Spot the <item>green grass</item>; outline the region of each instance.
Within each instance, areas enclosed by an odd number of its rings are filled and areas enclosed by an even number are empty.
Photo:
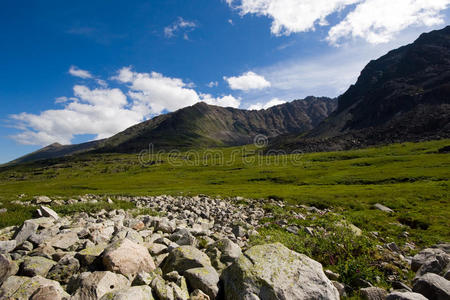
[[[9,202],[18,199],[18,194],[26,194],[25,200],[37,195],[69,197],[85,194],[114,195],[187,195],[206,194],[212,196],[239,196],[255,198],[271,198],[282,199],[288,203],[314,205],[320,208],[331,207],[342,212],[347,219],[365,231],[377,231],[388,240],[403,242],[400,232],[409,231],[411,240],[422,246],[450,240],[450,218],[449,191],[450,155],[437,152],[450,144],[450,139],[420,143],[407,143],[352,151],[304,154],[300,157],[286,156],[260,156],[254,147],[245,147],[214,149],[210,152],[204,151],[145,157],[145,165],[139,162],[137,155],[119,154],[86,155],[0,169],[0,201],[9,211],[0,218],[0,226],[17,224],[29,217],[33,208],[22,208]],[[391,215],[372,209],[372,205],[378,202],[395,209],[395,214]],[[224,163],[218,159],[218,152],[223,153]],[[398,226],[400,220],[406,227]],[[299,158],[294,165],[293,158]],[[207,159],[201,158],[208,153]]]

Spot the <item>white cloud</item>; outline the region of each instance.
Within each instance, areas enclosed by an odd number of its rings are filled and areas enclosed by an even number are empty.
[[[211,95],[205,94],[201,94],[202,100],[208,104],[213,105],[225,107],[230,107],[237,108],[240,106],[241,100],[240,98],[236,98],[231,95],[228,95],[216,98],[211,97]]]
[[[264,78],[264,77],[253,72],[250,71],[236,77],[224,77],[224,80],[227,81],[231,89],[236,90],[240,90],[247,91],[253,89],[261,89],[266,88],[271,86],[271,83]]]
[[[226,0],[229,5],[239,10],[241,15],[253,14],[270,17],[272,20],[271,32],[276,35],[289,35],[293,33],[303,32],[313,30],[318,25],[323,26],[327,24],[326,17],[335,12],[343,9],[348,5],[360,2],[362,0]]]
[[[348,13],[343,19],[331,26],[327,39],[331,44],[338,44],[339,40],[347,38],[361,38],[371,43],[385,43],[393,40],[396,34],[411,26],[432,26],[445,23],[441,12],[449,7],[450,0],[325,0],[227,0],[228,5],[239,11],[241,15],[252,14],[268,17],[272,19],[271,33],[278,36],[314,30],[320,26],[329,26],[328,16],[340,12]]]
[[[248,110],[254,110],[267,109],[274,106],[286,103],[286,101],[278,99],[279,98],[273,98],[273,99],[269,101],[264,104],[259,102],[255,104],[250,105],[248,108]]]
[[[192,31],[193,30],[197,27],[196,23],[192,21],[187,21],[180,17],[178,17],[178,19],[170,25],[164,28],[164,34],[166,38],[170,38],[175,37],[178,32],[183,32],[183,37],[185,40],[189,40],[188,34],[187,33]]]
[[[208,83],[207,86],[211,88],[216,87],[217,87],[219,83],[216,81],[212,81]]]
[[[79,68],[75,66],[71,66],[69,70],[69,74],[70,74],[73,76],[85,79],[93,78],[89,71],[84,70],[80,69]]]
[[[366,0],[358,5],[353,11],[348,14],[344,20],[330,30],[327,38],[332,44],[336,44],[339,40],[347,37],[362,38],[373,44],[388,42],[393,39],[394,35],[399,32],[412,25],[427,26],[432,26],[444,23],[444,17],[439,13],[449,6],[450,0],[371,0]]]
[[[12,137],[18,142],[24,144],[46,145],[54,142],[58,142],[64,144],[69,144],[75,135],[90,134],[96,135],[96,138],[104,138],[112,135],[142,120],[144,115],[137,111],[130,110],[125,107],[127,103],[125,95],[118,89],[96,89],[92,90],[85,86],[77,85],[74,88],[74,94],[80,99],[72,98],[67,98],[67,103],[64,109],[52,110],[47,110],[37,114],[22,113],[10,116],[17,122],[16,126],[24,131]]]

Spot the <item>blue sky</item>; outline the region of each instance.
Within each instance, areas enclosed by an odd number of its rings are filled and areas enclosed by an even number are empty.
[[[256,109],[262,108],[311,95],[333,97],[339,95],[354,81],[365,64],[390,50],[413,41],[420,33],[443,27],[449,23],[449,0],[420,1],[416,0],[399,0],[393,3],[387,0],[233,0],[99,1],[2,1],[0,13],[0,32],[2,39],[0,45],[0,164],[53,142],[76,143],[109,136],[145,119],[202,101],[217,105]]]

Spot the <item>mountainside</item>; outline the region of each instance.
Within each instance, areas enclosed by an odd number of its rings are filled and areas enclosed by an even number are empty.
[[[302,100],[297,100],[263,110],[244,110],[214,106],[201,102],[174,112],[159,116],[131,127],[107,139],[74,145],[65,145],[53,144],[15,160],[11,163],[18,163],[58,157],[90,151],[105,153],[106,152],[135,153],[148,148],[151,143],[155,149],[179,149],[224,146],[232,146],[248,144],[253,142],[253,138],[258,134],[264,134],[270,138],[285,134],[298,134],[312,129],[336,109],[337,103],[336,99],[308,97]]]
[[[349,149],[372,145],[399,142],[446,138],[450,137],[450,26],[441,30],[423,34],[413,43],[390,52],[384,56],[370,63],[364,68],[355,85],[351,86],[345,93],[338,98],[338,109],[313,130],[302,136],[279,137],[273,141],[271,147],[277,148],[300,149],[306,151],[320,151]]]

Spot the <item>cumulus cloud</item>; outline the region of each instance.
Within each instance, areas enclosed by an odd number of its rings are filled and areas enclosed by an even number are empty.
[[[10,117],[18,123],[15,125],[23,131],[12,137],[17,141],[23,144],[46,145],[54,142],[58,142],[64,144],[69,144],[75,135],[90,134],[96,135],[96,138],[104,138],[112,135],[142,120],[143,116],[140,112],[130,110],[126,108],[127,102],[126,96],[118,89],[89,89],[87,86],[77,85],[74,88],[74,94],[78,98],[67,98],[67,103],[64,109],[47,110],[38,114],[20,113]]]
[[[267,109],[274,106],[286,103],[286,101],[278,99],[279,98],[273,98],[273,99],[265,103],[265,104],[260,102],[253,104],[248,107],[248,110],[254,110]]]
[[[397,33],[412,25],[423,26],[431,26],[444,23],[444,19],[441,12],[449,7],[450,0],[341,0],[226,0],[228,4],[242,15],[251,14],[272,18],[271,32],[276,36],[315,30],[318,26],[330,26],[327,16],[343,11],[348,14],[336,24],[331,25],[327,39],[332,44],[337,45],[339,40],[347,38],[361,38],[371,43],[383,43],[391,41]]]
[[[22,113],[10,116],[16,127],[21,132],[11,137],[19,143],[37,145],[46,145],[56,142],[63,144],[69,144],[76,135],[95,135],[96,139],[106,138],[144,120],[167,111],[173,111],[203,101],[209,104],[230,107],[239,107],[241,100],[230,95],[221,96],[216,98],[209,94],[198,93],[193,87],[193,83],[185,83],[182,79],[167,77],[157,72],[143,73],[135,72],[129,67],[123,67],[113,78],[126,90],[125,94],[120,88],[106,88],[107,83],[102,80],[92,77],[92,81],[98,84],[99,88],[91,88],[85,85],[74,85],[73,90],[73,97],[59,97],[55,99],[55,103],[64,105],[63,109],[53,109],[44,111],[38,114]]]
[[[388,0],[367,0],[355,6],[357,7],[346,16],[344,20],[329,30],[328,39],[334,45],[341,39],[349,37],[357,37],[362,38],[373,44],[388,42],[393,39],[394,35],[399,32],[412,25],[427,26],[432,26],[444,23],[444,17],[439,13],[449,6],[450,0],[398,0],[394,1]]]
[[[241,90],[246,91],[254,89],[261,89],[266,88],[271,86],[271,83],[262,76],[250,71],[239,76],[233,77],[224,77],[224,79],[229,85],[231,89],[236,90]]]
[[[69,70],[69,74],[70,74],[73,76],[85,79],[93,78],[92,74],[88,71],[80,69],[79,68],[75,66],[71,66]]]
[[[189,39],[188,34],[190,32],[194,30],[197,26],[196,22],[191,21],[187,21],[182,18],[183,17],[178,17],[178,19],[170,25],[164,28],[164,34],[166,38],[170,38],[175,37],[178,32],[182,32],[183,34],[183,38],[187,40]]]

